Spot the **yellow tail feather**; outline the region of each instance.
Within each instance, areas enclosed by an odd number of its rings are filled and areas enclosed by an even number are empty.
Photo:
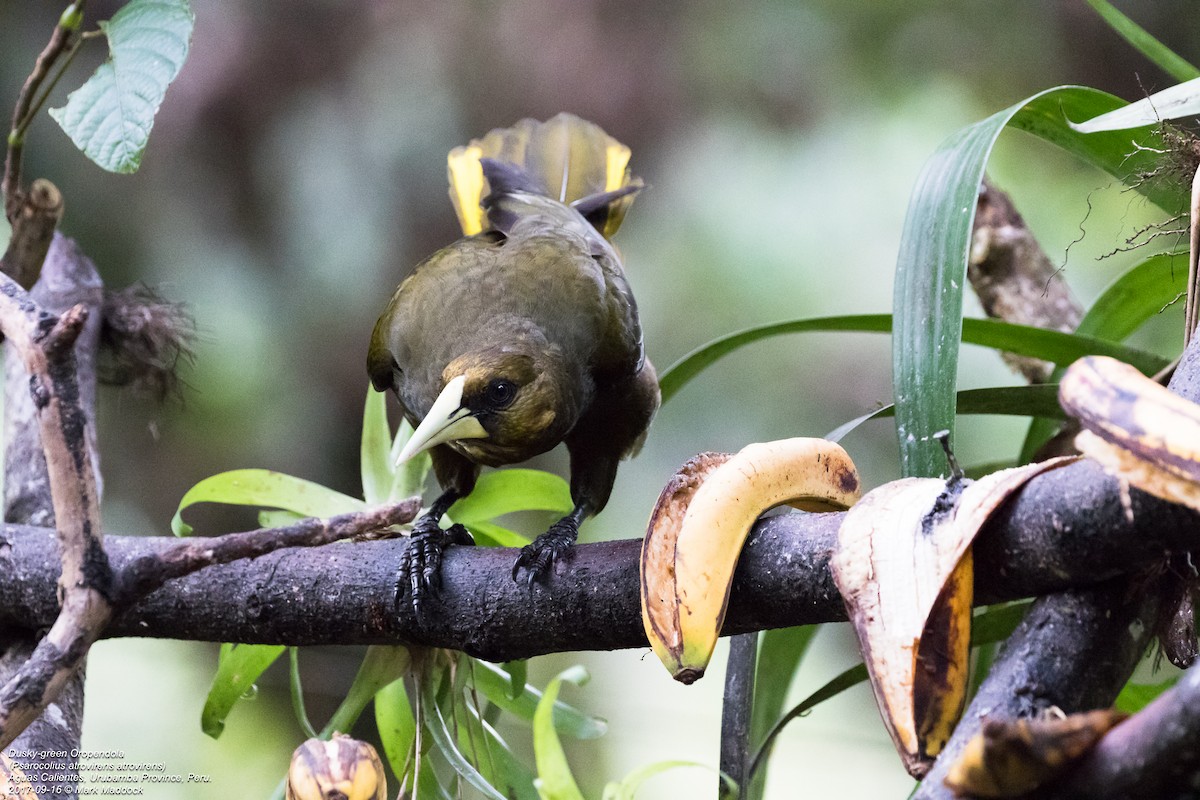
[[[622,188],[635,180],[628,167],[631,151],[596,125],[570,114],[561,113],[544,122],[526,118],[509,128],[495,129],[484,136],[452,150],[448,156],[449,195],[465,235],[473,235],[484,230],[486,218],[479,204],[490,190],[483,176],[480,159],[486,157],[521,166],[548,196],[568,204],[588,196]],[[612,202],[602,233],[608,239],[617,231],[634,196],[630,195]]]

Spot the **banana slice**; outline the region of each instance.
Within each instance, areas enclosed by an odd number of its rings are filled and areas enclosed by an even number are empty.
[[[642,613],[645,630],[653,649],[675,679],[688,685],[702,676],[721,631],[738,556],[755,520],[765,511],[783,504],[816,511],[848,508],[859,497],[859,479],[852,460],[839,445],[822,439],[795,438],[749,445],[736,454],[704,453],[689,460],[665,487],[651,515],[641,558]]]

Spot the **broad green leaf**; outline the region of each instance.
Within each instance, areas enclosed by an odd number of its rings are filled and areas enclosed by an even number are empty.
[[[1008,387],[996,387],[958,391],[956,397],[956,411],[958,415],[977,414],[1032,416],[1060,420],[1066,417],[1057,400],[1058,384],[1040,384]],[[869,420],[894,416],[894,405],[889,404],[874,411],[849,421],[827,434],[824,438],[837,442],[850,432]]]
[[[259,526],[264,528],[279,527],[286,527],[304,519],[304,516],[293,512],[276,509],[260,510],[257,515],[257,519]]]
[[[476,689],[504,711],[520,719],[532,722],[537,709],[544,698],[544,694],[531,685],[526,685],[514,697],[512,677],[496,664],[475,660],[473,673]],[[553,707],[553,722],[557,731],[576,739],[592,739],[603,735],[607,729],[607,724],[604,720],[590,716],[564,702],[556,701]]]
[[[421,690],[425,727],[432,737],[438,749],[458,775],[490,800],[506,800],[506,798],[493,787],[459,749],[452,734],[441,709],[438,704],[433,680],[422,681]]]
[[[349,733],[363,711],[380,690],[404,676],[411,664],[410,650],[402,646],[373,645],[368,647],[351,687],[321,732],[320,737],[326,740],[336,732]]]
[[[411,761],[416,734],[416,723],[403,679],[398,679],[383,687],[375,694],[374,707],[376,724],[385,755],[395,775],[402,781],[412,766]]]
[[[281,645],[260,645],[238,644],[222,650],[222,655],[202,712],[201,725],[203,732],[214,739],[219,737],[224,730],[226,718],[235,704],[251,691],[255,682],[268,667],[283,653],[285,647]]]
[[[431,457],[428,451],[423,451],[395,469],[393,481],[389,496],[390,500],[400,500],[421,494],[429,471],[432,465]],[[402,419],[392,445],[389,463],[394,464],[403,446],[412,436],[414,429],[406,419]]]
[[[666,771],[683,768],[696,768],[708,770],[719,775],[727,790],[736,792],[736,784],[732,779],[710,766],[702,763],[682,760],[668,760],[647,765],[632,772],[620,781],[607,784],[604,789],[603,800],[635,800],[637,792],[644,782]]]
[[[520,548],[530,543],[530,538],[502,526],[486,522],[472,522],[468,527],[477,544],[488,546]]]
[[[1200,70],[1175,53],[1105,0],[1087,0],[1093,9],[1120,35],[1130,44],[1150,60],[1177,80],[1184,81],[1200,76]]]
[[[1129,104],[1123,107],[1091,118],[1072,126],[1078,133],[1085,134],[1124,130],[1156,125],[1163,121],[1193,116],[1200,114],[1200,76],[1186,81]]]
[[[1076,332],[1081,334],[1101,336],[1111,341],[1122,341],[1150,319],[1157,315],[1186,292],[1187,264],[1187,252],[1155,254],[1132,267],[1113,280],[1101,293],[1082,318]],[[1019,463],[1029,463],[1037,451],[1057,430],[1057,424],[1044,420],[1034,420],[1031,424],[1021,451]],[[1057,383],[1068,364],[1061,364],[1051,375],[1050,380]]]
[[[1173,687],[1184,673],[1182,672],[1159,684],[1141,684],[1129,683],[1123,688],[1114,704],[1118,710],[1131,714],[1139,712],[1162,694]]]
[[[543,800],[584,800],[569,767],[556,731],[554,705],[564,680],[581,686],[589,677],[582,666],[574,666],[562,672],[548,683],[544,695],[538,703],[533,722],[533,744],[538,776],[534,784]]]
[[[1054,362],[1068,364],[1085,355],[1103,354],[1134,364],[1145,371],[1152,372],[1167,363],[1160,357],[1095,336],[1082,336],[990,319],[967,319],[962,320],[961,338],[965,342]],[[666,370],[660,379],[660,389],[665,402],[707,367],[724,356],[754,342],[780,335],[807,332],[862,332],[889,333],[892,329],[891,314],[864,314],[800,319],[752,327],[711,341],[685,356]]]
[[[787,695],[798,669],[819,626],[805,626],[762,631],[756,665],[750,735],[750,745],[756,746],[763,741],[771,726],[782,714]],[[766,769],[764,764],[749,782],[745,795],[746,800],[757,800],[762,797],[765,785]]]
[[[362,486],[366,503],[379,504],[387,501],[394,479],[394,460],[391,456],[392,439],[388,425],[386,409],[386,395],[368,387],[365,400],[360,451],[360,463]]]
[[[490,520],[507,513],[525,510],[544,510],[567,514],[573,506],[568,485],[561,477],[544,471],[518,468],[496,471],[481,476],[470,494],[456,502],[450,509],[448,513],[455,522],[470,526],[475,523]]]
[[[157,113],[169,85],[175,78],[186,60],[194,22],[193,14],[186,0],[131,0],[107,22],[99,23],[109,43],[110,56],[81,87],[70,94],[64,107],[49,112],[80,150],[103,169],[119,173],[133,173],[138,169]]]
[[[1068,120],[1089,118],[1123,105],[1117,97],[1083,87],[1057,87],[1040,93],[961,130],[947,138],[926,163],[911,196],[898,255],[894,296],[893,375],[896,421],[904,476],[930,476],[942,473],[946,461],[940,444],[931,435],[941,430],[954,431],[954,406],[967,260],[978,193],[985,166],[997,136],[1009,124],[1047,140],[1126,181],[1151,164],[1154,154],[1130,141],[1128,134],[1105,133],[1085,136],[1072,129]],[[1139,182],[1133,187],[1172,212],[1183,206],[1180,188],[1156,182]],[[1155,132],[1144,132],[1142,145],[1161,141]]]
[[[199,482],[185,494],[172,521],[172,529],[177,536],[189,536],[193,528],[182,521],[182,512],[195,503],[208,502],[278,508],[308,517],[327,517],[364,509],[367,505],[362,501],[313,482],[270,470],[256,469],[239,469],[218,474]]]

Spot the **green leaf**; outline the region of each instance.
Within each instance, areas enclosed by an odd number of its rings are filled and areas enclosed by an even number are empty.
[[[1093,9],[1123,38],[1151,61],[1177,80],[1184,81],[1200,76],[1200,70],[1175,53],[1105,0],[1087,0]]]
[[[278,508],[308,517],[325,517],[361,510],[367,506],[364,502],[313,482],[270,470],[256,469],[241,469],[218,474],[199,482],[184,495],[172,521],[172,529],[177,536],[191,535],[192,528],[182,521],[182,511],[198,502],[209,502]]]
[[[404,646],[394,646],[372,645],[367,648],[366,653],[349,691],[320,733],[321,739],[328,739],[336,732],[349,733],[365,708],[381,689],[393,683],[407,672],[411,663],[410,651]]]
[[[376,724],[385,755],[394,774],[402,781],[412,767],[411,761],[416,735],[416,723],[403,679],[398,679],[383,687],[375,694],[374,707]]]
[[[534,776],[532,772],[512,751],[508,745],[494,728],[481,718],[476,708],[468,707],[468,712],[472,721],[480,727],[486,740],[486,749],[484,757],[491,783],[502,791],[505,796],[522,800],[538,800],[538,794],[533,784]],[[460,743],[463,736],[460,731]]]
[[[498,666],[487,662],[476,660],[474,667],[475,687],[498,707],[518,718],[527,721],[533,721],[538,707],[544,699],[544,694],[531,685],[525,685],[514,697],[512,677]],[[592,739],[603,735],[607,730],[607,724],[604,720],[590,716],[564,702],[556,701],[553,707],[553,722],[557,731],[576,739]]]
[[[386,409],[386,395],[368,387],[365,400],[360,451],[360,468],[364,497],[367,503],[379,504],[387,501],[394,479],[394,460],[391,456],[392,438],[388,424]]]
[[[1157,125],[1161,122],[1200,114],[1200,76],[1171,87],[1112,111],[1091,118],[1072,126],[1078,133],[1085,134],[1118,131]]]
[[[455,522],[470,526],[475,523],[486,521],[511,512],[527,510],[543,510],[566,514],[573,508],[568,485],[560,476],[538,470],[517,468],[495,471],[481,476],[470,494],[456,502],[450,509],[448,513]]]
[[[533,722],[533,744],[538,776],[534,784],[543,800],[584,800],[569,767],[556,731],[554,706],[562,684],[565,680],[580,686],[588,679],[587,671],[578,665],[565,670],[549,682],[542,698],[538,703]]]
[[[1020,601],[1011,603],[992,605],[974,615],[971,626],[971,646],[975,647],[1002,641],[1008,638],[1023,618],[1031,605],[1031,601]]]
[[[389,500],[399,500],[414,496],[421,495],[429,471],[432,465],[431,457],[428,451],[423,451],[395,469]],[[411,437],[415,431],[406,419],[402,419],[393,441],[389,464],[394,464],[403,446]]]
[[[1162,694],[1174,686],[1184,673],[1180,673],[1159,684],[1139,684],[1129,683],[1123,688],[1114,704],[1118,710],[1130,714],[1134,714],[1140,711]]]
[[[1085,314],[1077,328],[1076,333],[1103,337],[1111,341],[1122,341],[1186,292],[1187,252],[1155,254],[1135,265],[1112,281],[1102,292]],[[1033,420],[1021,451],[1019,463],[1027,463],[1033,459],[1035,453],[1058,429],[1057,425],[1045,420]],[[1055,369],[1050,378],[1053,383],[1059,381],[1068,364],[1063,364]]]
[[[659,378],[661,401],[664,405],[681,389],[702,371],[726,355],[751,343],[779,335],[804,332],[850,331],[863,332],[891,332],[891,316],[884,314],[853,315],[800,319],[757,326],[714,339],[689,353],[666,369]]]
[[[488,546],[520,548],[531,542],[530,538],[502,526],[486,522],[474,522],[467,526],[477,544]]]
[[[860,663],[844,671],[807,697],[780,719],[765,736],[755,755],[751,765],[749,779],[753,781],[755,776],[762,767],[773,743],[781,731],[794,719],[807,713],[815,706],[868,679],[868,673],[865,664]]]
[[[289,686],[294,715],[303,733],[306,738],[314,738],[318,735],[308,716],[303,695],[303,688],[299,668],[299,647],[289,647]]]
[[[224,730],[226,718],[235,704],[250,692],[255,682],[261,675],[286,649],[281,645],[257,645],[239,644],[222,650],[222,655],[202,712],[201,725],[203,732],[214,739],[219,737]]]
[[[1127,134],[1108,133],[1083,136],[1071,128],[1068,119],[1086,119],[1119,107],[1123,102],[1111,95],[1083,87],[1059,87],[1042,92],[948,137],[926,163],[910,198],[897,263],[894,300],[896,315],[893,343],[893,386],[903,475],[910,476],[938,476],[945,467],[944,452],[932,433],[954,430],[954,407],[967,261],[978,192],[986,163],[998,134],[1009,124],[1040,137],[1127,181],[1153,162],[1153,153],[1129,141]],[[1154,202],[1173,211],[1183,205],[1179,187],[1169,187],[1160,182],[1138,182],[1134,187]],[[1162,142],[1155,132],[1145,132],[1146,141]]]
[[[995,387],[958,391],[956,397],[956,414],[981,414],[1031,416],[1060,420],[1066,417],[1057,399],[1058,384],[1039,384],[1008,387]],[[895,406],[890,404],[849,421],[830,432],[824,438],[836,442],[868,420],[895,416]]]
[[[433,680],[422,681],[422,706],[425,717],[425,725],[439,750],[455,771],[472,786],[490,800],[507,800],[484,777],[460,751],[438,704],[434,687],[437,682]]]
[[[761,632],[756,666],[750,734],[750,742],[754,747],[763,741],[771,726],[782,714],[787,695],[798,669],[819,626],[809,625],[798,627],[770,630]],[[759,800],[763,795],[766,773],[765,764],[749,782],[744,800]]]
[[[110,56],[81,87],[69,95],[65,106],[49,112],[80,150],[104,170],[120,173],[133,173],[138,169],[157,113],[167,90],[186,60],[194,22],[193,14],[186,0],[131,0],[106,23],[99,23],[109,42]]]
[[[524,691],[527,680],[528,664],[527,660],[514,660],[516,661],[505,662],[502,666],[503,671],[507,672],[510,676],[509,693],[509,698],[516,699]]]
[[[1085,355],[1097,354],[1106,355],[1134,364],[1151,373],[1166,363],[1161,357],[1094,336],[1082,336],[996,320],[967,318],[962,320],[961,338],[965,342],[1050,361],[1068,364]],[[799,319],[753,327],[715,339],[691,352],[666,370],[660,379],[660,390],[665,401],[714,362],[744,346],[779,335],[808,332],[862,332],[889,333],[892,329],[891,314],[863,314]]]
[[[736,784],[732,779],[710,766],[702,763],[683,760],[668,760],[644,766],[632,772],[619,782],[612,782],[606,785],[603,794],[603,800],[635,800],[636,794],[642,783],[664,772],[681,768],[697,768],[711,771],[720,776],[727,789],[732,792],[736,792]]]

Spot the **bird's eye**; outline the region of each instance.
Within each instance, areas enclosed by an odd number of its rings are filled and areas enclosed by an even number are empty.
[[[501,409],[507,407],[514,400],[517,391],[517,387],[509,381],[497,379],[490,382],[487,388],[485,397],[487,405],[494,409]]]

